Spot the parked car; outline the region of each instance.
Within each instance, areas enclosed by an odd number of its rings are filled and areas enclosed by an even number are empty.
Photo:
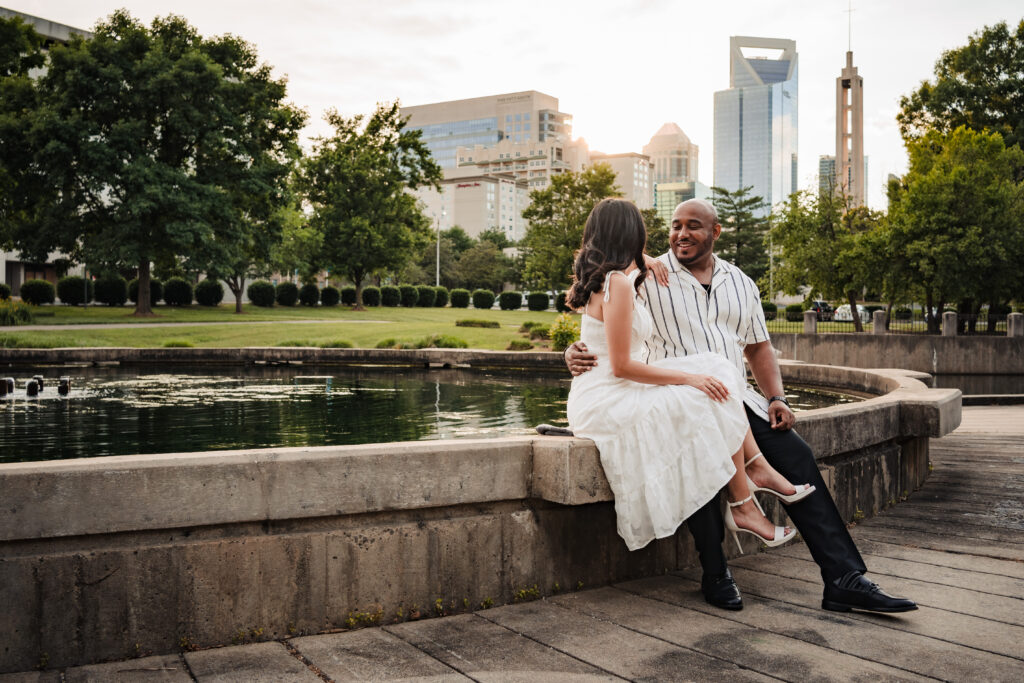
[[[808,309],[816,312],[818,321],[831,321],[833,318],[833,308],[828,302],[821,300],[813,300]]]
[[[836,308],[833,315],[833,320],[841,322],[853,322],[853,317],[850,304],[843,304]],[[871,317],[865,307],[858,305],[857,309],[862,323],[870,323]]]

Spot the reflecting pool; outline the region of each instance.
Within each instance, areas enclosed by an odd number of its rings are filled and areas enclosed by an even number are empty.
[[[16,378],[16,391],[0,401],[0,462],[9,462],[117,455],[292,446],[314,446],[436,439],[483,438],[528,434],[540,423],[565,425],[565,405],[570,383],[567,375],[454,369],[426,370],[414,368],[284,366],[171,368],[160,372],[141,367],[61,367],[2,369],[0,375]],[[830,392],[789,388],[788,396],[797,411],[860,399]],[[44,376],[44,388],[36,398],[27,397],[24,383],[34,375]],[[71,378],[71,391],[66,397],[58,394],[57,380],[64,375]]]

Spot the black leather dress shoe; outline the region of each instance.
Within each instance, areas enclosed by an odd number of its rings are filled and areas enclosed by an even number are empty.
[[[730,572],[727,568],[723,574],[718,576],[704,575],[701,582],[702,592],[707,603],[723,609],[737,611],[743,609],[742,596]]]
[[[857,610],[886,613],[893,613],[911,611],[918,609],[917,604],[908,599],[891,596],[885,592],[859,572],[853,571],[836,580],[825,584],[822,608],[826,610],[842,612]]]

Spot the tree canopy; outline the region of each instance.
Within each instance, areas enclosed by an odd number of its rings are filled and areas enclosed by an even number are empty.
[[[525,253],[525,279],[531,286],[535,284],[550,290],[564,289],[570,281],[574,254],[580,246],[586,219],[592,209],[602,198],[622,196],[615,182],[615,173],[607,163],[596,163],[580,173],[566,172],[552,176],[549,187],[531,191],[529,207],[522,214],[529,224],[526,234],[520,245]]]
[[[985,28],[969,37],[967,45],[945,51],[935,65],[933,81],[925,81],[914,91],[900,99],[900,111],[897,117],[903,137],[908,141],[921,138],[930,130],[948,133],[961,125],[977,131],[989,131],[1001,133],[1007,146],[1019,145],[1024,139],[1024,19],[1013,29],[1003,22]]]
[[[318,265],[346,275],[356,287],[356,306],[361,309],[364,280],[371,274],[387,270],[399,271],[432,236],[431,221],[422,212],[410,190],[426,185],[440,186],[441,170],[420,138],[420,131],[406,128],[396,103],[380,104],[367,120],[362,116],[346,118],[331,110],[325,118],[334,129],[333,136],[316,138],[312,154],[303,160],[299,177],[299,185],[311,209],[310,223],[323,237]]]
[[[722,229],[721,235],[717,241],[716,252],[719,257],[735,265],[755,281],[759,280],[768,270],[769,260],[764,241],[768,231],[769,223],[763,212],[766,206],[762,197],[750,195],[754,186],[747,186],[731,192],[723,188],[712,186],[712,202],[716,208]]]

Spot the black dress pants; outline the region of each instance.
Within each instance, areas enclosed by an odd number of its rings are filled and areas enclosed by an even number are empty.
[[[807,498],[786,508],[787,513],[805,541],[826,582],[836,579],[852,571],[866,572],[866,567],[841,517],[817,467],[811,449],[794,430],[772,430],[768,422],[745,407],[753,435],[763,455],[773,467],[794,484],[811,483],[818,489]],[[704,573],[711,576],[721,575],[727,567],[722,545],[724,538],[724,523],[717,497],[688,518],[687,525],[694,539]]]

